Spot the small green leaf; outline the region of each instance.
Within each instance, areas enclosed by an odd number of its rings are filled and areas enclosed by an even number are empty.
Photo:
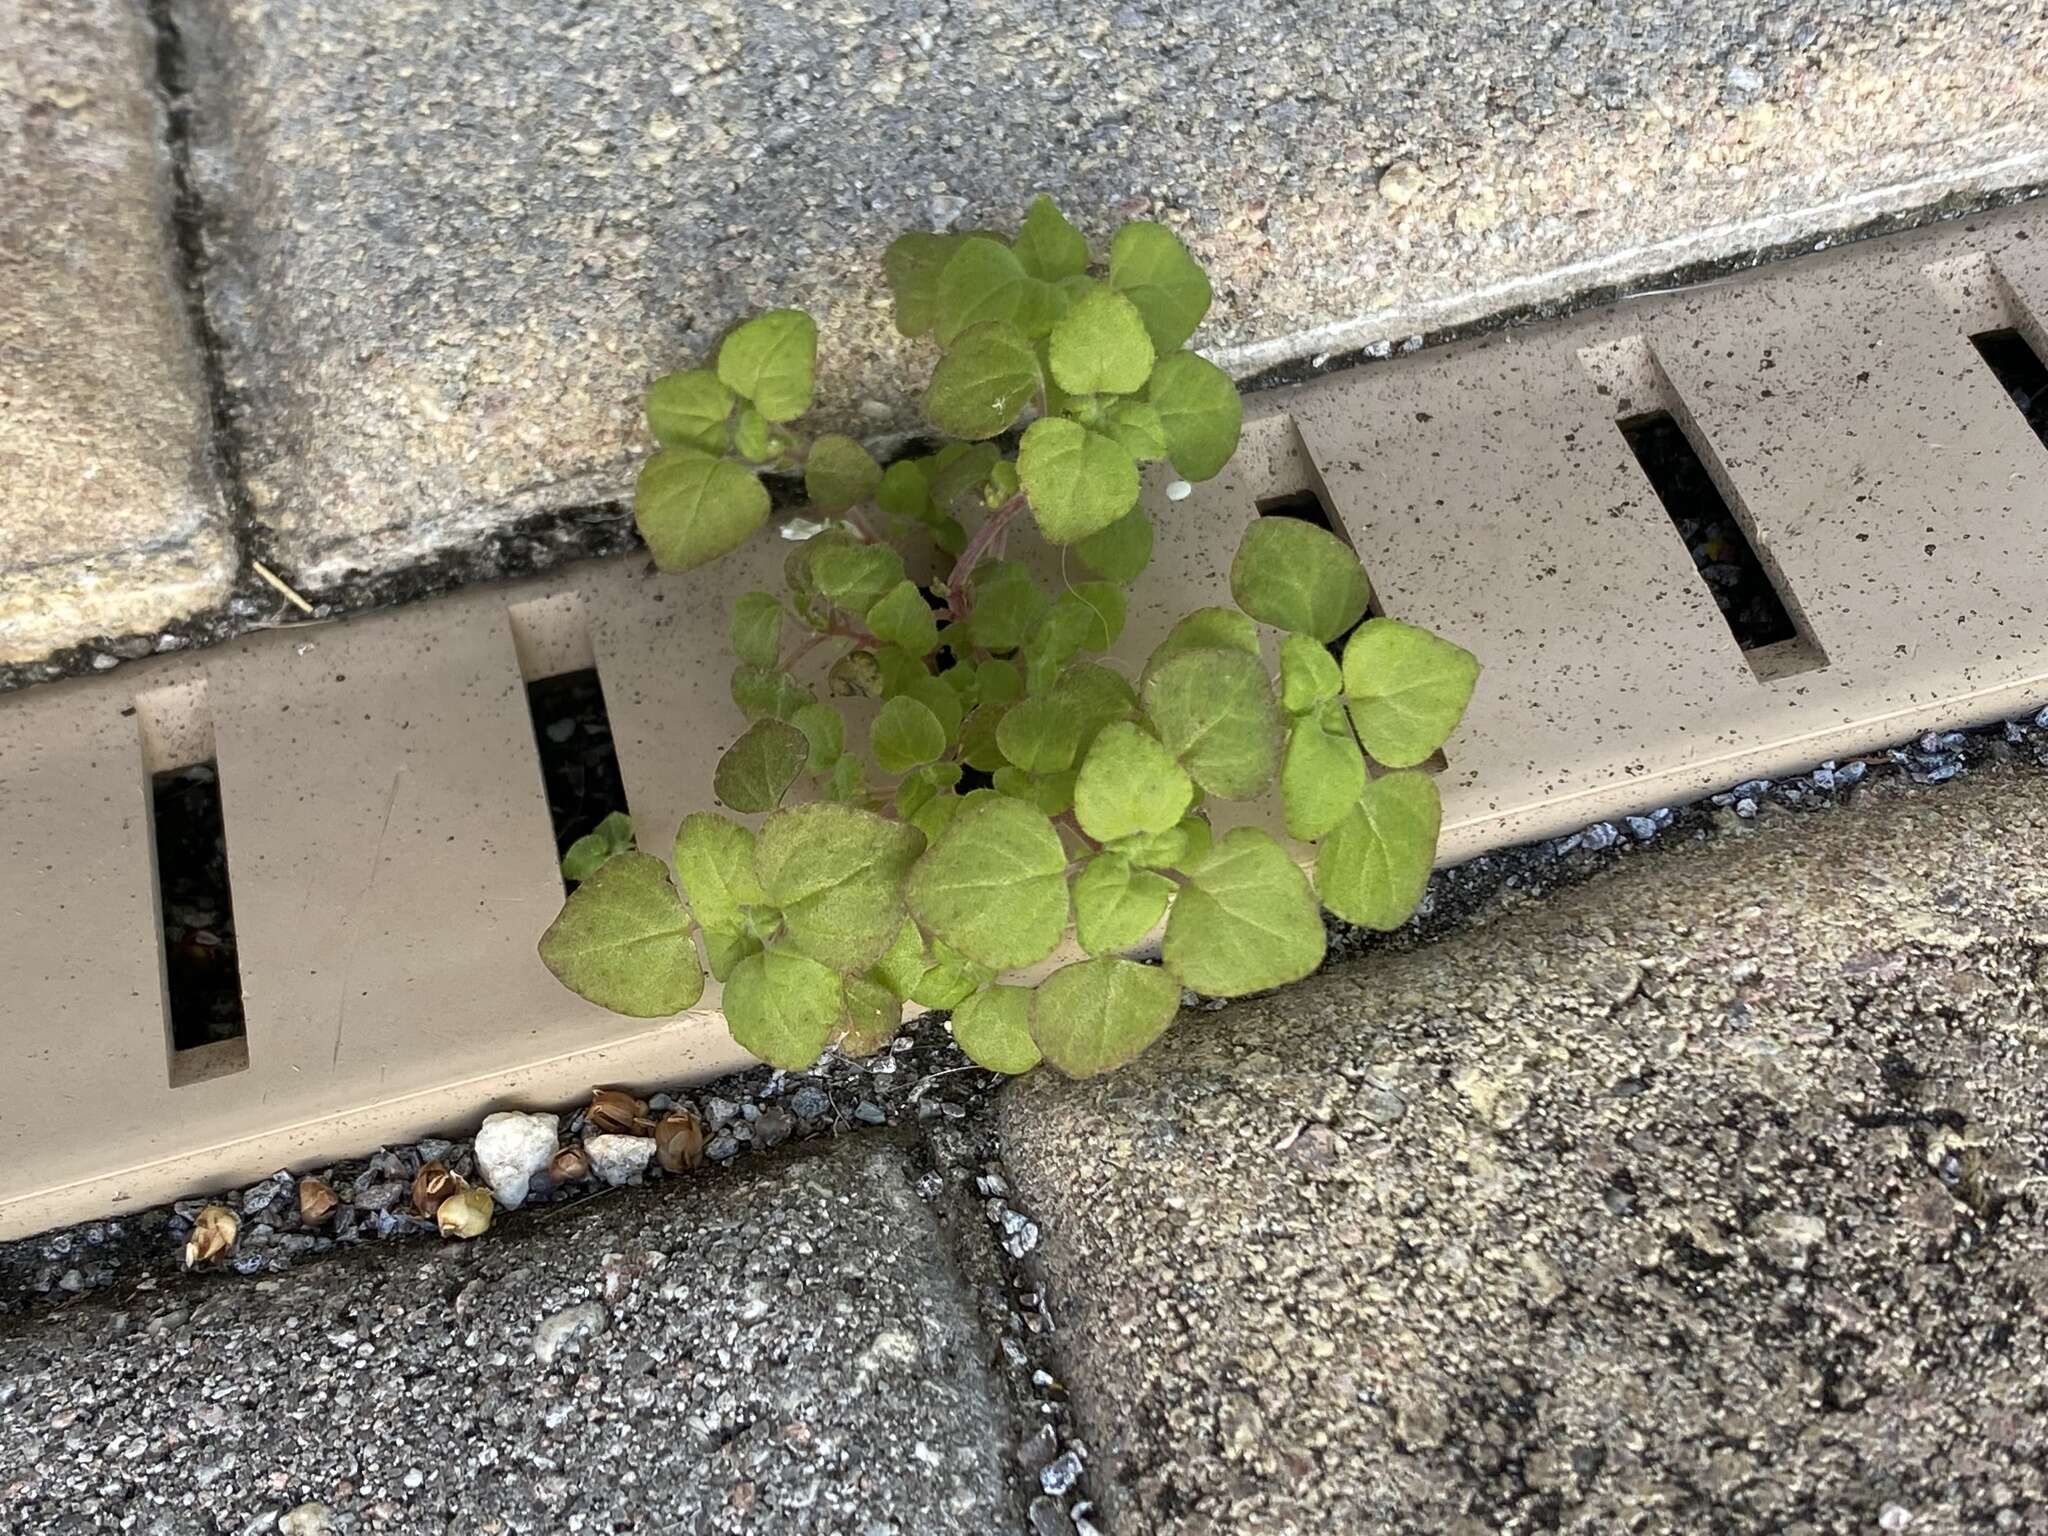
[[[789,421],[809,409],[812,395],[818,328],[808,314],[795,309],[777,309],[755,316],[727,334],[717,356],[717,377],[728,387],[746,399],[770,422]]]
[[[1116,844],[1116,850],[1124,854],[1136,867],[1162,869],[1180,868],[1193,863],[1205,856],[1212,844],[1209,824],[1197,816],[1188,816],[1173,828],[1161,833],[1135,835]]]
[[[836,970],[859,971],[881,959],[901,927],[905,914],[900,892],[906,874],[924,851],[925,839],[917,830],[863,810],[832,802],[815,802],[778,813],[764,825],[756,850],[756,872],[769,900],[783,911],[789,945]]]
[[[613,812],[606,815],[592,832],[575,840],[563,858],[561,868],[565,880],[580,882],[586,880],[609,859],[634,847],[633,825],[630,816],[621,812]]]
[[[1138,695],[1121,675],[1102,665],[1084,664],[1070,668],[1051,689],[1052,698],[1072,717],[1077,733],[1077,757],[1085,755],[1102,729],[1112,722],[1132,718],[1138,711]]]
[[[1108,286],[1093,285],[1074,301],[1051,330],[1049,358],[1054,379],[1069,394],[1131,394],[1145,387],[1153,372],[1154,352],[1144,319],[1132,301]]]
[[[899,332],[907,337],[918,337],[933,328],[938,314],[938,277],[961,243],[961,236],[918,231],[900,235],[884,250],[883,267],[894,300],[894,321]]]
[[[1291,836],[1310,842],[1323,836],[1348,815],[1366,784],[1366,769],[1363,755],[1339,713],[1331,730],[1314,713],[1293,719],[1280,774],[1286,829]]]
[[[1147,221],[1134,221],[1119,228],[1112,241],[1109,281],[1140,310],[1156,351],[1164,355],[1182,346],[1209,308],[1213,291],[1205,273],[1179,240],[1163,226]]]
[[[865,765],[857,755],[844,754],[834,764],[824,790],[827,797],[836,802],[848,802],[862,798],[865,793]]]
[[[1159,742],[1134,723],[1120,722],[1102,727],[1080,769],[1075,788],[1075,811],[1083,832],[1103,843],[1140,833],[1161,833],[1175,827],[1192,802],[1193,785],[1187,774]]]
[[[809,1067],[818,1057],[846,1015],[843,979],[830,968],[794,951],[771,948],[740,961],[726,983],[722,1003],[730,1032],[737,1043],[769,1065],[794,1071]]]
[[[730,696],[749,722],[767,719],[790,721],[803,706],[813,701],[813,693],[791,674],[774,668],[744,663],[734,670],[730,682]]]
[[[839,760],[844,748],[844,721],[838,710],[829,704],[813,701],[800,706],[789,718],[789,722],[804,734],[809,747],[805,771],[812,773],[829,772]]]
[[[742,661],[762,668],[773,668],[780,654],[784,617],[784,610],[779,600],[771,593],[755,591],[741,594],[735,601],[729,627],[729,637],[732,648]]]
[[[998,658],[992,658],[982,662],[977,670],[977,694],[981,703],[989,705],[1002,705],[1014,702],[1023,695],[1023,678],[1017,666],[1012,662]]]
[[[764,719],[756,721],[720,758],[714,772],[713,791],[724,806],[744,814],[772,811],[807,764],[809,743],[801,732],[781,720]]]
[[[924,704],[938,720],[949,744],[957,739],[966,708],[956,691],[940,678],[920,670],[900,693]]]
[[[1078,654],[1094,626],[1092,615],[1073,603],[1057,603],[1041,617],[1018,654],[1025,667],[1026,692],[1035,694],[1049,691],[1068,662]]]
[[[1105,852],[1095,857],[1075,880],[1072,891],[1077,939],[1090,955],[1124,950],[1141,943],[1165,915],[1175,885],[1163,875],[1134,868],[1121,853]]]
[[[1068,914],[1065,849],[1047,817],[1018,800],[999,797],[970,802],[912,872],[904,892],[911,911],[928,932],[972,960],[999,969],[1029,965],[1053,952],[1065,930]]]
[[[867,628],[879,639],[897,646],[912,657],[924,657],[937,648],[937,627],[933,612],[923,594],[913,582],[906,579],[899,582],[866,612]]]
[[[1107,527],[1081,540],[1072,547],[1084,565],[1109,581],[1130,584],[1150,562],[1154,539],[1153,525],[1142,507],[1135,508]]]
[[[931,496],[936,506],[943,511],[952,511],[968,498],[977,495],[1001,456],[993,444],[982,442],[949,444],[921,462],[925,467]]]
[[[819,549],[809,568],[821,592],[833,604],[852,614],[864,614],[905,578],[902,557],[890,546],[837,542]]]
[[[1047,285],[1027,273],[1017,255],[1006,246],[985,236],[969,236],[961,241],[938,276],[935,332],[941,344],[949,346],[970,327],[992,321],[1014,325],[1027,336],[1042,334],[1054,316],[1054,298]]]
[[[1046,1061],[1069,1078],[1090,1077],[1128,1063],[1156,1039],[1174,1019],[1180,1005],[1181,987],[1165,970],[1121,958],[1101,957],[1065,966],[1041,982],[1032,1001],[1031,1033]]]
[[[1031,988],[992,984],[957,1004],[951,1023],[954,1038],[968,1058],[988,1070],[1019,1075],[1037,1065],[1042,1058],[1029,1029],[1032,995]]]
[[[1055,610],[1070,609],[1079,619],[1063,621],[1074,623],[1080,649],[1101,652],[1110,649],[1122,633],[1126,616],[1126,600],[1122,589],[1110,581],[1082,581],[1073,583],[1055,601]]]
[[[1323,904],[1346,922],[1389,932],[1405,922],[1426,891],[1441,826],[1441,802],[1433,779],[1422,772],[1394,772],[1373,779],[1350,812],[1319,844],[1315,881]]]
[[[874,494],[877,507],[886,514],[922,523],[930,522],[935,514],[925,473],[916,461],[898,460],[887,468]]]
[[[764,947],[760,939],[750,932],[730,931],[706,927],[701,930],[708,967],[713,977],[722,983],[728,981],[739,963],[751,955],[760,953]]]
[[[1247,528],[1233,560],[1230,574],[1232,597],[1253,619],[1327,643],[1348,631],[1365,613],[1371,593],[1364,569],[1349,545],[1328,531],[1300,519],[1274,516],[1258,518]]]
[[[937,758],[946,748],[946,733],[940,721],[924,703],[906,695],[887,700],[870,727],[870,748],[878,765],[885,774],[900,775]]]
[[[712,812],[696,812],[684,817],[675,840],[674,863],[691,913],[703,927],[738,932],[746,926],[742,908],[766,905],[767,899],[754,870],[756,840],[753,831]]]
[[[839,512],[873,499],[881,483],[883,471],[866,449],[853,438],[839,434],[825,434],[812,442],[805,459],[804,472],[806,494],[813,506],[828,512]]]
[[[1049,543],[1071,544],[1114,523],[1136,505],[1140,486],[1136,462],[1114,439],[1061,418],[1040,418],[1024,432],[1017,461],[1021,482],[1031,501],[1033,515]]]
[[[1115,400],[1104,411],[1102,429],[1116,440],[1139,461],[1157,460],[1168,456],[1167,439],[1159,412],[1148,402],[1134,398]]]
[[[576,889],[541,940],[538,951],[546,967],[573,992],[609,1010],[636,1018],[668,1017],[694,1005],[702,995],[704,981],[684,906],[659,859],[629,851],[607,861]]]
[[[1149,668],[1142,687],[1145,714],[1162,743],[1206,792],[1224,799],[1251,799],[1263,792],[1271,782],[1279,758],[1280,722],[1266,670],[1258,657],[1234,650],[1184,650]]]
[[[1018,648],[1051,604],[1023,564],[1013,561],[993,561],[977,568],[969,585],[971,608],[968,623],[969,635],[977,646],[992,652],[1008,652]]]
[[[927,1008],[945,1009],[954,1007],[993,977],[994,971],[959,954],[940,942],[933,942],[932,963],[911,993],[909,1000]]]
[[[1079,723],[1062,703],[1049,694],[1024,699],[1007,710],[997,723],[995,737],[1002,756],[1010,763],[1029,774],[1058,773],[1072,766],[1079,750]]]
[[[750,404],[742,404],[734,425],[733,448],[742,457],[755,464],[772,465],[781,459],[786,445],[763,414]]]
[[[999,705],[984,705],[965,718],[960,737],[960,759],[966,766],[985,773],[993,773],[1007,764],[999,743],[1000,726],[1007,709]]]
[[[1346,644],[1342,667],[1345,691],[1361,743],[1377,762],[1391,768],[1406,768],[1424,762],[1445,743],[1460,721],[1473,693],[1481,665],[1471,653],[1417,626],[1377,617],[1358,627]]]
[[[1289,633],[1282,638],[1280,645],[1280,664],[1283,707],[1292,714],[1302,714],[1335,697],[1341,691],[1341,673],[1337,662],[1324,644],[1303,633]]]
[[[1238,610],[1218,606],[1193,610],[1178,621],[1151,654],[1144,669],[1147,676],[1172,657],[1186,651],[1218,649],[1238,651],[1256,658],[1261,655],[1258,632],[1253,622]]]
[[[687,449],[669,447],[648,460],[637,481],[634,507],[635,523],[658,567],[666,571],[690,570],[739,548],[767,521],[772,501],[759,480],[741,466]]]
[[[1169,457],[1182,476],[1194,482],[1213,478],[1230,460],[1238,447],[1242,423],[1242,406],[1235,383],[1220,367],[1185,349],[1162,356],[1150,377],[1146,396],[1156,412]]]
[[[727,424],[735,398],[711,370],[699,369],[667,374],[651,384],[646,397],[646,412],[650,430],[663,448],[691,447],[715,456],[723,454],[727,445]]]
[[[991,468],[984,496],[985,504],[992,509],[998,508],[1021,489],[1021,481],[1014,460],[1001,459]]]
[[[963,330],[935,368],[923,402],[926,416],[938,430],[963,439],[991,438],[1007,430],[1040,387],[1038,358],[1029,341],[1013,326],[1004,322],[985,322]]]
[[[1030,205],[1013,247],[1024,270],[1034,277],[1050,283],[1084,272],[1089,264],[1089,252],[1085,239],[1061,213],[1049,197],[1040,194]]]
[[[915,923],[906,919],[889,948],[867,973],[877,982],[885,986],[898,998],[908,999],[926,972],[927,966],[923,936]]]
[[[949,761],[930,761],[906,773],[897,788],[895,803],[899,818],[914,821],[918,813],[935,798],[951,790],[962,778],[962,769],[960,763]]]
[[[992,775],[994,788],[999,793],[1022,801],[1036,808],[1048,817],[1058,816],[1071,808],[1073,787],[1076,777],[1075,770],[1041,775],[1030,774],[1014,767],[1003,767]]]
[[[1280,986],[1310,974],[1320,964],[1325,948],[1324,927],[1307,879],[1278,842],[1260,829],[1239,826],[1226,833],[1205,857],[1187,869],[1166,930],[1163,951],[1166,966],[1186,986],[1212,997],[1232,997]]]

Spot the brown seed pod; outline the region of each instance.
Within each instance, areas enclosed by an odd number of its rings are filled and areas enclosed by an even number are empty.
[[[586,1123],[592,1134],[648,1135],[652,1129],[645,1102],[620,1090],[600,1089],[594,1091],[592,1101],[586,1113]]]
[[[189,1269],[219,1262],[232,1252],[238,1237],[239,1219],[233,1211],[222,1205],[208,1205],[201,1210],[195,1220],[185,1250],[185,1265]]]
[[[468,1188],[467,1182],[439,1162],[429,1162],[421,1167],[413,1182],[412,1199],[415,1208],[422,1216],[432,1217],[444,1201]]]
[[[551,1160],[547,1172],[549,1179],[558,1186],[587,1181],[592,1175],[592,1168],[589,1157],[580,1145],[569,1145],[558,1149]]]
[[[701,1122],[689,1110],[678,1110],[667,1115],[655,1127],[656,1157],[662,1168],[672,1174],[699,1169],[705,1165],[705,1136]]]
[[[308,1176],[298,1180],[297,1191],[301,1222],[308,1227],[319,1227],[331,1219],[339,1204],[338,1197],[332,1187],[320,1178]]]

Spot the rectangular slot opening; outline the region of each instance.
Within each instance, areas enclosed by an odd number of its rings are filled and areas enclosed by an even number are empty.
[[[526,684],[526,693],[558,861],[579,838],[595,831],[607,815],[630,810],[600,678],[581,607],[572,598],[543,599],[511,610],[513,633]]]
[[[2048,368],[2018,327],[2007,327],[1971,335],[1971,342],[2044,446],[2048,446]]]
[[[149,776],[153,866],[158,908],[170,1083],[175,1088],[247,1069],[249,1057],[229,865],[223,790],[204,681],[140,697],[135,710],[141,725],[143,767]]]

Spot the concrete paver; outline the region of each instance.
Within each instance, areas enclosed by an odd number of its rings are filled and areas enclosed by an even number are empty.
[[[953,1269],[900,1146],[881,1132],[690,1181],[507,1218],[477,1242],[361,1248],[265,1282],[201,1275],[152,1292],[115,1292],[0,1332],[0,1502],[9,1528],[59,1534],[90,1531],[727,1532],[875,1536],[1021,1529],[1023,1514],[1009,1471],[1017,1437],[967,1290]]]
[[[223,600],[234,576],[234,551],[209,459],[210,410],[185,300],[177,284],[171,223],[172,186],[161,111],[151,88],[153,43],[138,6],[123,0],[86,0],[63,6],[0,0],[0,236],[0,664],[26,660],[97,635],[144,631]]]
[[[1511,1529],[1817,1532],[2039,1530],[2047,1520],[2048,1229],[2037,1191],[2048,1142],[2048,776],[2000,769],[1934,794],[1875,789],[1857,810],[1771,818],[1765,829],[1667,853],[1420,950],[1368,959],[1268,998],[1189,1016],[1132,1069],[1080,1086],[1035,1077],[1006,1100],[1001,1123],[1015,1196],[1044,1227],[1046,1276],[1098,1494],[1117,1527],[1162,1535],[1383,1530],[1477,1533]]]
[[[1555,0],[1489,11],[1277,1],[1155,9],[1018,0],[991,6],[543,5],[522,8],[393,0],[327,7],[180,3],[175,8],[195,66],[197,169],[220,236],[208,299],[227,346],[250,494],[288,574],[314,589],[409,563],[528,515],[622,495],[642,450],[637,401],[652,374],[697,356],[739,315],[777,303],[811,307],[823,323],[822,415],[868,433],[904,426],[926,358],[909,360],[890,328],[878,256],[899,229],[1012,221],[1034,191],[1053,191],[1097,237],[1134,214],[1176,225],[1212,269],[1220,297],[1205,342],[1245,369],[1441,325],[2040,176],[2048,78],[2031,65],[2048,39],[2039,8],[1853,4],[1635,6],[1599,14]]]

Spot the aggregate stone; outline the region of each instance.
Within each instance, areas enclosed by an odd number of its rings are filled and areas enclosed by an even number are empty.
[[[1928,792],[1894,778],[1863,788],[1857,810],[1767,810],[1741,833],[1671,848],[1424,946],[1385,950],[1272,996],[1186,1016],[1132,1068],[1086,1084],[1034,1076],[1005,1097],[1000,1116],[1014,1201],[1031,1211],[1092,1488],[1117,1528],[1167,1536],[1344,1531],[2034,1531],[2048,1528],[2048,1251],[2039,1175],[2048,1147],[2048,774],[2006,763]]]
[[[154,91],[153,41],[139,6],[123,0],[79,0],[59,7],[27,0],[0,0],[0,319],[0,457],[6,510],[0,516],[0,663],[25,661],[96,636],[149,630],[227,597],[235,564],[227,517],[209,465],[210,404],[177,268],[165,119]]]
[[[356,1249],[261,1282],[211,1275],[95,1297],[0,1331],[0,1504],[7,1527],[54,1536],[118,1528],[150,1533],[217,1530],[545,1532],[982,1533],[1024,1528],[1015,1427],[969,1292],[956,1275],[901,1145],[881,1132],[665,1187],[620,1192],[554,1212],[506,1214],[475,1243]]]
[[[1200,341],[1242,372],[1342,349],[1407,347],[1416,333],[1701,261],[1830,233],[1885,213],[2040,178],[2048,113],[2048,16],[2035,7],[1787,0],[1761,22],[1751,4],[1629,5],[1599,13],[1559,0],[1478,9],[1275,0],[1106,9],[1058,0],[909,0],[841,6],[384,0],[325,6],[172,0],[193,73],[195,169],[214,233],[208,283],[251,500],[286,572],[315,592],[467,543],[526,518],[621,496],[645,451],[638,402],[653,374],[701,358],[742,314],[783,303],[812,309],[822,326],[819,423],[874,436],[910,427],[931,356],[894,336],[878,258],[903,228],[1012,226],[1033,193],[1053,192],[1099,243],[1123,218],[1154,217],[1179,230],[1213,272],[1218,306]]]

